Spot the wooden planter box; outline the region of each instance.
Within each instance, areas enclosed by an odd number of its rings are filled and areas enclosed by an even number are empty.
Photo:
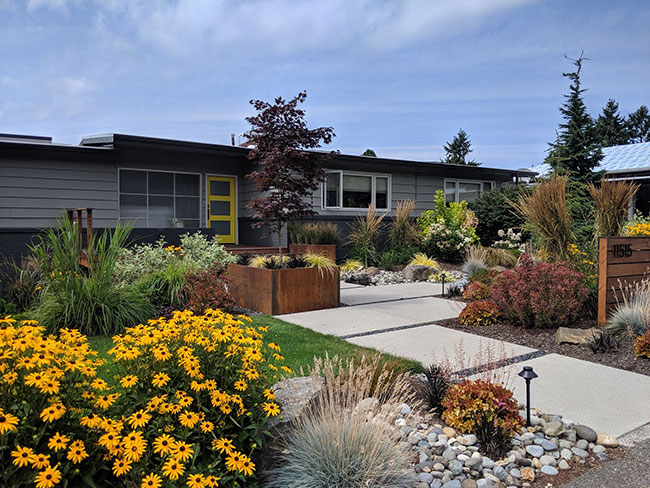
[[[227,276],[229,291],[240,306],[271,315],[275,315],[338,307],[340,300],[340,291],[339,272],[338,267],[335,273],[321,272],[315,268],[280,269],[276,270],[259,268],[234,264],[229,264]]]
[[[336,262],[336,244],[325,244],[321,245],[309,244],[289,244],[289,253],[297,255],[308,253],[319,254],[323,254],[331,259]]]

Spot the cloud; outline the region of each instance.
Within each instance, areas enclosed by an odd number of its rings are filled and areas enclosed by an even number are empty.
[[[45,119],[54,116],[58,116],[62,113],[69,117],[74,117],[87,113],[91,110],[94,100],[94,94],[96,89],[93,83],[83,77],[64,77],[59,79],[51,80],[47,82],[47,86],[50,96],[38,110],[36,116],[40,119]]]

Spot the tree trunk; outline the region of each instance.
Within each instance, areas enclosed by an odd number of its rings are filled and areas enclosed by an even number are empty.
[[[280,267],[282,267],[283,263],[282,242],[282,238],[281,234],[282,228],[282,221],[278,218],[277,225],[278,243],[279,259]]]

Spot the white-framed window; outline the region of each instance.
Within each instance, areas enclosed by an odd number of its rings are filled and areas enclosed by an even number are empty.
[[[446,203],[455,202],[466,201],[470,204],[474,203],[482,193],[489,191],[495,188],[496,184],[492,181],[462,180],[456,180],[446,179],[444,190]]]
[[[352,210],[366,209],[372,204],[379,210],[390,210],[391,196],[391,180],[390,175],[341,171],[327,171],[322,190],[322,209],[329,209]]]
[[[119,168],[119,218],[124,219],[134,219],[136,227],[159,228],[184,227],[200,227],[201,191],[201,174],[194,173],[142,170]]]

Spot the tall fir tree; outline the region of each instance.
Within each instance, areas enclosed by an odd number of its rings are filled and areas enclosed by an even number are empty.
[[[451,164],[462,164],[467,165],[478,166],[481,164],[475,161],[467,159],[468,155],[472,152],[471,143],[466,132],[462,129],[460,129],[457,135],[453,139],[451,143],[446,142],[443,148],[446,154],[445,158],[443,162]]]
[[[596,130],[594,121],[587,111],[583,98],[583,93],[587,90],[581,87],[580,75],[583,61],[587,59],[582,54],[576,59],[566,58],[572,61],[576,68],[573,72],[562,74],[571,80],[569,91],[565,96],[565,103],[559,108],[564,122],[560,124],[555,142],[549,144],[550,147],[545,162],[549,164],[555,172],[567,173],[570,177],[582,181],[593,181],[601,176],[593,172],[603,157]]]
[[[361,154],[362,156],[373,157],[377,157],[377,155],[373,149],[368,148]]]
[[[633,143],[650,142],[650,113],[647,106],[643,105],[640,108],[628,115],[627,124],[629,132],[629,143]]]
[[[629,129],[624,117],[619,114],[619,104],[613,99],[609,99],[602,112],[599,116],[596,122],[596,131],[600,144],[604,147],[608,147],[618,145],[627,144],[629,140]]]

